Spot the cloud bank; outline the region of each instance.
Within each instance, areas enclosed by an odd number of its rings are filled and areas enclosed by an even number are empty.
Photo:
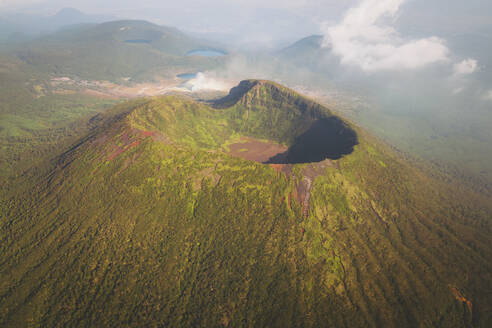
[[[431,64],[451,62],[450,52],[443,39],[434,36],[420,39],[406,40],[390,25],[395,21],[402,5],[407,0],[362,0],[358,5],[348,10],[343,19],[338,25],[330,26],[325,24],[322,28],[325,35],[323,46],[331,48],[333,53],[340,57],[342,65],[355,66],[367,72],[390,70],[407,70],[421,68]],[[476,69],[476,61],[470,59],[456,65],[455,70],[468,74]]]
[[[485,100],[489,100],[492,101],[492,89],[490,90],[489,90],[486,92],[485,93],[482,98]]]
[[[474,73],[478,68],[478,64],[477,60],[469,58],[470,59],[463,60],[462,62],[454,64],[454,71],[455,75],[468,75]]]
[[[198,72],[196,77],[187,81],[180,86],[168,89],[168,91],[192,92],[211,91],[229,91],[237,82],[227,79],[217,77],[215,73],[211,72]]]
[[[213,77],[208,74],[203,73],[199,72],[195,78],[188,82],[192,85],[191,89],[193,92],[200,91],[228,91],[232,87],[231,83],[227,83],[229,82]]]

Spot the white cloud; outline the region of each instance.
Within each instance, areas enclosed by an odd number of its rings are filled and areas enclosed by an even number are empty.
[[[195,78],[188,81],[185,85],[187,89],[193,92],[202,91],[227,91],[235,85],[230,81],[226,81],[226,80],[210,76],[210,74],[199,72]]]
[[[478,68],[478,64],[477,60],[470,58],[467,59],[462,61],[462,62],[454,64],[454,71],[455,75],[468,75],[474,73]]]
[[[330,45],[333,53],[339,56],[342,64],[347,65],[357,66],[365,71],[392,70],[404,70],[420,68],[430,64],[449,61],[449,51],[444,40],[437,37],[431,37],[413,40],[404,40],[390,24],[396,18],[401,6],[406,0],[362,0],[358,5],[348,10],[339,25],[322,27],[325,33],[324,47]]]
[[[462,93],[464,91],[464,87],[458,87],[453,90],[453,94],[456,95]]]
[[[489,90],[481,97],[485,100],[491,100],[492,102],[492,90]]]

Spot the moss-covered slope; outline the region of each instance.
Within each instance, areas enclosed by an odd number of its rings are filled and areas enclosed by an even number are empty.
[[[118,327],[122,326],[247,327],[464,327],[491,324],[492,252],[490,204],[479,196],[448,185],[433,178],[360,129],[339,120],[358,138],[352,152],[337,159],[305,164],[269,165],[234,158],[227,153],[228,145],[243,136],[265,138],[291,145],[317,121],[334,117],[328,110],[274,83],[249,80],[254,86],[213,108],[181,97],[166,97],[123,104],[94,119],[100,126],[60,157],[49,174],[26,182],[32,189],[2,203],[0,225],[0,325],[9,327],[32,326],[58,327],[65,326]]]

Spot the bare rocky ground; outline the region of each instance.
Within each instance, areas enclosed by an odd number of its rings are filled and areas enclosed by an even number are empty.
[[[246,137],[242,137],[239,142],[229,145],[230,155],[244,159],[263,163],[267,162],[271,158],[286,151],[287,151],[287,147],[283,145],[271,141],[267,141],[259,140],[254,138]]]

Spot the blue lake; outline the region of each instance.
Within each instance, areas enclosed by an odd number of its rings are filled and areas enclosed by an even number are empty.
[[[198,73],[184,73],[182,74],[178,74],[177,77],[182,79],[186,79],[186,80],[195,78],[196,77]]]
[[[188,56],[196,56],[213,57],[217,57],[224,56],[228,53],[219,50],[207,49],[195,49],[197,50],[192,50],[185,54]]]
[[[126,43],[134,43],[138,44],[140,43],[144,44],[148,44],[152,43],[152,40],[140,39],[133,39],[131,40],[125,40]]]

